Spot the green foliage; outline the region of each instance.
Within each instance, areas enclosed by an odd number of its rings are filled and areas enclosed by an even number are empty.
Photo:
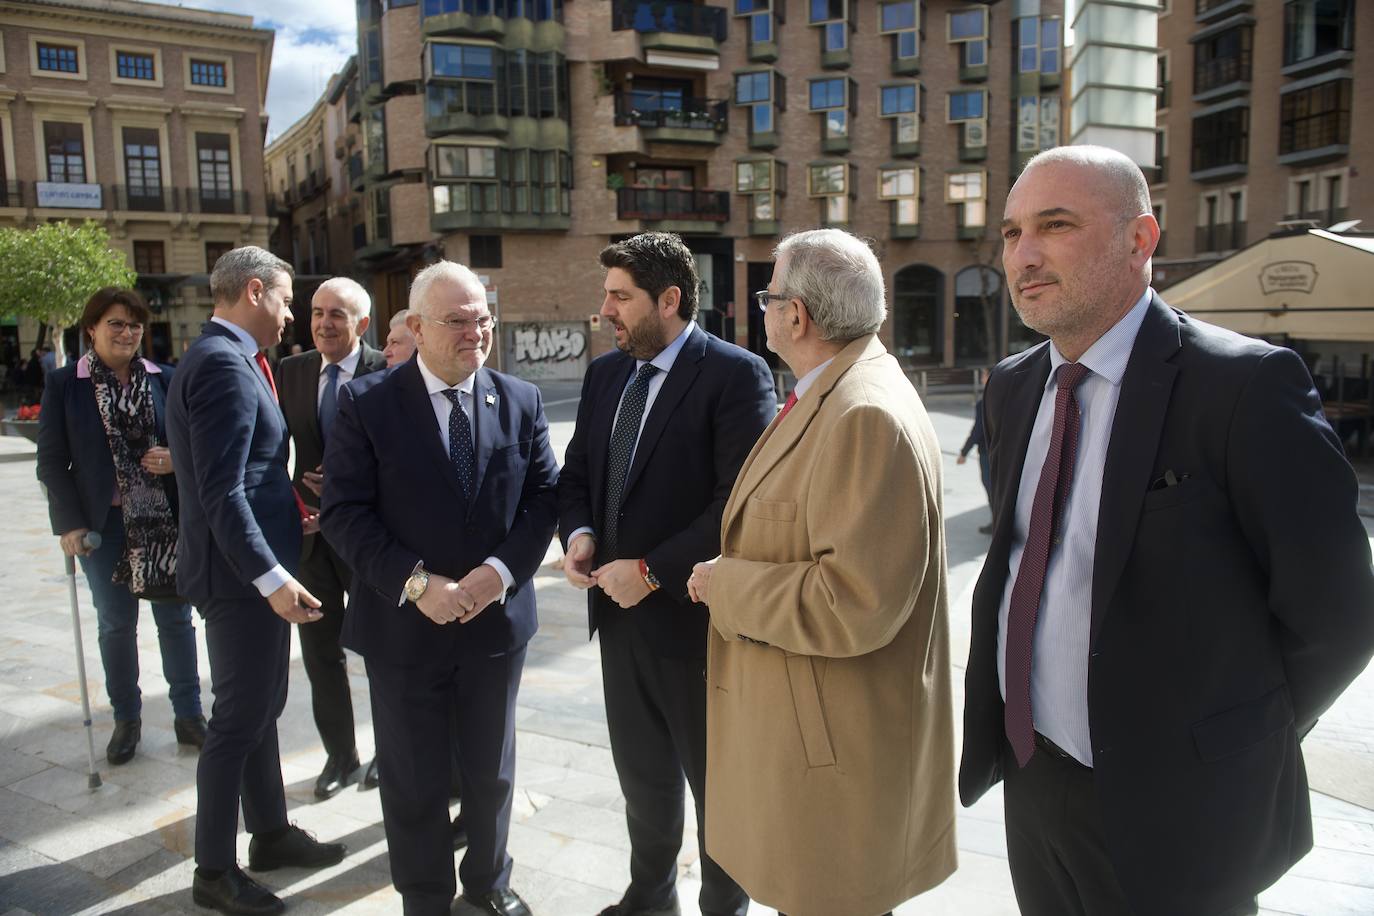
[[[77,321],[86,302],[95,291],[106,286],[132,287],[137,276],[122,252],[110,248],[108,235],[104,228],[91,220],[78,225],[63,221],[42,224],[32,229],[0,228],[0,311],[15,316],[25,316],[60,327],[70,326]]]

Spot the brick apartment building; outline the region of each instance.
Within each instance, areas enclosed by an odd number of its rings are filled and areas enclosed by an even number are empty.
[[[252,17],[122,0],[0,0],[0,226],[28,227],[49,219],[92,219],[103,224],[139,274],[138,286],[154,309],[146,339],[149,351],[164,358],[177,354],[196,337],[211,307],[207,273],[220,252],[241,244],[267,244],[269,227],[263,189],[264,103],[274,32],[254,27]],[[0,322],[4,347],[32,346],[37,328]],[[67,347],[74,352],[76,331],[70,329]]]
[[[1026,158],[1062,141],[1062,0],[974,3],[943,0],[731,0],[715,4],[622,0],[362,0],[359,5],[359,55],[333,81],[315,109],[268,148],[268,183],[281,221],[274,244],[305,273],[303,287],[332,272],[360,276],[374,292],[378,325],[404,304],[411,275],[440,255],[467,263],[486,278],[501,332],[498,360],[505,369],[533,378],[578,378],[589,357],[611,345],[590,319],[602,300],[596,254],[609,241],[651,228],[680,232],[697,255],[706,284],[701,321],[709,330],[763,353],[763,330],[748,293],[767,284],[771,248],[788,231],[838,225],[875,240],[889,288],[890,317],[882,336],[909,368],[986,365],[1034,340],[1011,310],[1000,272],[996,208]]]
[[[1374,91],[1374,54],[1356,55],[1356,47],[1374,48],[1374,8],[1354,0],[1292,0],[1265,2],[1246,0],[1164,0],[1159,16],[1159,79],[1157,164],[1151,188],[1154,208],[1165,235],[1155,262],[1156,284],[1161,289],[1286,226],[1311,225],[1324,228],[1348,219],[1365,219],[1364,230],[1374,229],[1374,123],[1369,103],[1356,101]]]

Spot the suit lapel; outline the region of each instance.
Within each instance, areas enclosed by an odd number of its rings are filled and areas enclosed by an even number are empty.
[[[1051,365],[1048,343],[1037,354],[1025,360],[1011,372],[1006,382],[1009,393],[1000,419],[1005,431],[999,438],[1007,450],[999,468],[1001,472],[999,504],[990,553],[1009,543],[1014,523],[1020,483],[1030,439],[1048,379]]]
[[[475,447],[476,466],[474,486],[474,496],[481,492],[486,470],[494,453],[498,437],[501,432],[501,404],[489,369],[480,368],[475,375],[472,400],[475,429]]]
[[[1178,367],[1171,361],[1181,346],[1178,317],[1154,294],[1124,373],[1105,463],[1093,570],[1091,644],[1095,645],[1108,605],[1132,548],[1144,496],[1147,491]]]
[[[298,416],[305,418],[307,439],[312,455],[323,455],[324,444],[319,422],[318,400],[319,390],[319,377],[322,371],[323,361],[318,349],[310,352],[307,359],[301,361],[298,371],[302,376],[301,384],[289,386],[291,395],[298,402],[292,406],[293,412]]]
[[[385,359],[381,352],[371,347],[364,341],[361,345],[360,357],[353,376],[355,379],[374,371],[379,371],[386,368]]]
[[[645,420],[635,450],[633,461],[626,478],[624,492],[627,497],[648,461],[672,414],[700,373],[700,362],[705,356],[707,341],[706,333],[697,328],[689,335],[660,388]]]
[[[430,456],[437,472],[450,486],[460,501],[466,499],[456,473],[448,456],[444,451],[430,397],[417,364],[413,360],[397,370],[398,382],[402,389],[401,405],[409,421],[408,426],[416,431],[420,449]]]

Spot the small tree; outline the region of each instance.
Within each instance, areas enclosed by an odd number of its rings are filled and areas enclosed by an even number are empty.
[[[0,311],[33,318],[52,327],[58,365],[62,363],[64,355],[61,339],[63,329],[77,321],[86,302],[95,291],[106,286],[132,287],[138,274],[128,266],[125,254],[109,247],[109,237],[104,228],[91,220],[78,225],[63,221],[41,224],[33,229],[0,228]]]

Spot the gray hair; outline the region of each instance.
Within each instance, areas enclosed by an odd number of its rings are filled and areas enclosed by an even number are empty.
[[[294,271],[287,262],[265,250],[255,246],[244,246],[232,249],[221,256],[214,265],[210,277],[210,287],[212,298],[216,303],[233,304],[239,300],[251,280],[257,279],[266,286],[270,285],[279,273],[286,273],[289,278],[294,278]]]
[[[1063,164],[1090,170],[1100,177],[1116,194],[1112,203],[1122,221],[1152,213],[1152,207],[1148,184],[1139,166],[1125,154],[1107,147],[1091,145],[1070,145],[1051,148],[1031,158],[1021,174],[1026,174],[1038,166]]]
[[[356,280],[342,276],[337,276],[324,281],[315,292],[316,297],[320,292],[330,292],[341,300],[352,315],[356,322],[370,316],[372,305],[370,294]]]
[[[389,328],[394,329],[399,325],[403,325],[408,317],[411,313],[409,309],[401,309],[392,316],[389,323]]]
[[[881,266],[869,245],[863,240],[843,230],[831,228],[796,232],[783,239],[774,251],[775,259],[787,258],[780,282],[780,291],[803,301],[825,340],[848,341],[878,331],[886,317],[886,293]]]
[[[475,273],[468,267],[453,261],[441,260],[425,268],[418,273],[412,282],[408,303],[410,312],[423,315],[428,313],[424,307],[431,287],[437,282],[444,281],[464,286],[468,286],[481,293],[485,303],[485,287]]]

